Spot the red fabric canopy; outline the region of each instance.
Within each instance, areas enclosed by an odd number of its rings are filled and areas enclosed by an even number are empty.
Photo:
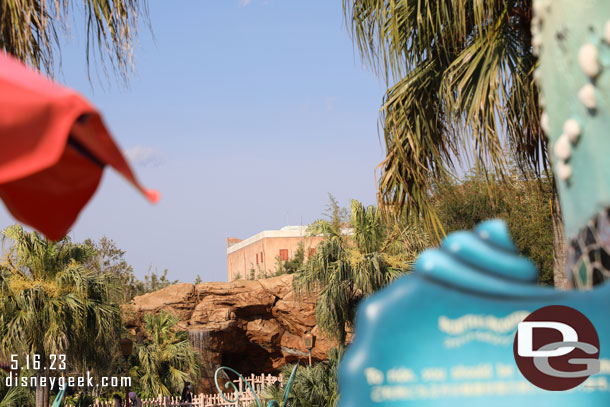
[[[0,51],[0,197],[16,219],[35,228],[53,240],[61,239],[66,234],[96,190],[101,178],[104,166],[109,165],[120,173],[154,203],[159,200],[159,193],[142,187],[136,179],[126,160],[106,129],[100,115],[92,105],[76,92],[55,83],[6,54]]]

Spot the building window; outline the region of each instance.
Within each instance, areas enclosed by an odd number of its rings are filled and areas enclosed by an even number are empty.
[[[280,249],[279,254],[281,262],[282,261],[287,261],[288,259],[288,249]]]
[[[309,257],[313,257],[315,253],[315,248],[309,248],[308,258]]]
[[[263,263],[263,252],[261,252],[260,255],[261,263]]]
[[[259,262],[259,256],[257,252],[256,257],[256,263],[258,266]]]

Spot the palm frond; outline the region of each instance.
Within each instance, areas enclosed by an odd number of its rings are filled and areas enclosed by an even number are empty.
[[[513,157],[525,173],[539,174],[548,168],[547,145],[540,129],[538,97],[533,75],[537,60],[532,51],[530,30],[531,14],[531,0],[496,1],[492,0],[477,1],[361,0],[343,0],[344,13],[354,43],[365,61],[389,83],[393,83],[384,97],[380,117],[386,149],[386,159],[380,164],[381,174],[379,184],[380,200],[384,205],[397,211],[405,210],[413,220],[423,220],[430,236],[437,239],[445,234],[429,198],[433,183],[449,179],[458,166],[480,165],[500,175],[508,173],[507,156]]]
[[[202,370],[201,362],[197,353],[193,348],[185,332],[177,331],[175,326],[179,319],[175,316],[167,312],[162,312],[156,315],[147,313],[144,317],[144,325],[147,338],[141,343],[136,345],[135,358],[135,365],[133,369],[133,377],[138,377],[138,384],[143,395],[153,397],[159,394],[170,395],[179,393],[186,381],[196,382],[201,374]]]
[[[69,31],[71,17],[84,17],[86,37],[86,58],[89,65],[92,58],[99,58],[104,65],[108,61],[112,69],[125,80],[132,69],[133,50],[137,34],[138,24],[141,18],[147,21],[148,9],[147,0],[88,0],[81,3],[80,8],[67,0],[29,0],[25,1],[0,1],[0,48],[34,67],[52,74],[55,59],[61,48],[60,37]]]
[[[321,330],[340,344],[344,344],[347,338],[347,332],[354,320],[356,306],[360,300],[385,286],[398,276],[408,272],[426,237],[409,237],[410,234],[418,232],[417,228],[403,225],[399,226],[395,218],[384,216],[379,208],[363,205],[354,199],[351,203],[350,229],[343,234],[329,233],[323,241],[319,243],[314,254],[305,265],[304,269],[295,275],[293,285],[296,293],[300,296],[302,292],[317,293],[316,321]],[[315,227],[332,227],[329,222],[319,221]]]

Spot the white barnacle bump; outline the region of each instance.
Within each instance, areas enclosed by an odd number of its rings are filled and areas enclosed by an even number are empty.
[[[535,34],[539,32],[542,25],[542,20],[539,15],[534,15],[531,20],[531,30],[533,34]]]
[[[533,5],[534,15],[539,17],[542,16],[550,11],[551,5],[551,0],[534,0]]]
[[[542,43],[542,36],[536,32],[533,31],[532,36],[532,46],[534,55],[539,56]]]
[[[563,133],[572,144],[575,144],[579,138],[581,133],[581,129],[579,123],[574,119],[568,119],[564,124],[563,129]]]
[[[596,107],[595,87],[590,82],[581,88],[578,94],[578,96],[583,105],[589,109],[595,109]]]
[[[538,101],[540,106],[543,108],[546,106],[546,100],[542,94],[541,92],[539,95]]]
[[[569,159],[571,155],[571,144],[569,139],[566,134],[562,134],[559,138],[555,144],[554,149],[555,156],[561,161],[564,161]]]
[[[542,113],[540,117],[540,123],[541,127],[545,134],[549,134],[550,122],[550,120],[547,112],[546,111]]]
[[[583,72],[588,76],[592,78],[596,77],[599,73],[600,69],[599,58],[599,54],[597,48],[592,43],[588,43],[581,46],[578,56],[579,63]]]
[[[557,174],[561,180],[565,181],[569,179],[572,175],[572,171],[571,166],[567,163],[563,161],[560,161],[557,165]]]
[[[540,69],[536,69],[533,74],[534,80],[538,83],[540,83],[542,74],[541,73]]]
[[[605,25],[604,28],[604,39],[607,44],[610,44],[610,20],[608,20]]]

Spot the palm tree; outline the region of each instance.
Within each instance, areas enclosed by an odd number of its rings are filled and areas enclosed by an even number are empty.
[[[107,367],[109,357],[106,347],[116,341],[121,327],[119,307],[109,301],[112,284],[107,277],[86,269],[83,265],[93,253],[88,246],[72,244],[68,238],[58,242],[49,241],[36,232],[30,233],[15,225],[2,231],[3,243],[11,242],[0,266],[0,354],[18,354],[22,359],[26,356],[40,355],[40,368],[35,373],[39,378],[52,372],[45,368],[50,367],[51,355],[65,354],[68,369],[82,372],[91,369]],[[40,387],[36,387],[36,407],[48,407],[49,387]]]
[[[456,165],[479,164],[501,176],[507,174],[509,169],[506,151],[525,172],[539,176],[544,172],[550,177],[547,143],[541,129],[538,90],[534,82],[534,69],[538,62],[531,41],[532,0],[435,1],[403,0],[343,0],[344,13],[354,42],[366,62],[391,85],[385,95],[381,109],[381,122],[386,149],[386,159],[379,165],[382,171],[379,186],[382,201],[398,209],[404,209],[415,219],[423,218],[428,231],[437,238],[443,235],[443,228],[429,198],[431,182],[446,180],[456,172]],[[563,273],[563,229],[559,220],[556,225],[556,272]],[[560,219],[558,202],[555,198],[554,219]]]
[[[178,394],[182,389],[186,381],[196,382],[201,374],[201,364],[197,352],[193,349],[186,331],[176,331],[175,325],[180,319],[167,312],[162,312],[158,315],[146,314],[144,318],[144,330],[146,337],[141,343],[136,345],[133,359],[135,364],[130,371],[131,376],[136,378],[142,394],[148,397],[155,397],[160,394],[165,395]]]
[[[99,57],[103,62],[109,60],[113,69],[125,79],[132,67],[133,46],[137,35],[138,21],[140,17],[147,17],[147,0],[93,0],[81,2],[74,2],[67,0],[39,0],[35,1],[0,1],[0,48],[35,67],[52,73],[55,56],[60,52],[60,36],[67,34],[71,17],[82,18],[86,25],[86,58],[88,64],[92,57]]]
[[[383,218],[382,211],[373,206],[366,207],[356,200],[351,201],[350,229],[340,228],[336,222],[321,220],[314,222],[309,229],[309,233],[316,235],[325,235],[325,240],[318,245],[314,255],[305,265],[303,270],[295,276],[294,283],[296,291],[319,292],[316,308],[316,320],[322,330],[342,345],[346,342],[347,332],[346,327],[350,326],[354,320],[356,305],[363,297],[373,293],[383,287],[399,275],[409,270],[412,262],[419,251],[428,245],[424,234],[417,234],[414,229],[401,227]]]

